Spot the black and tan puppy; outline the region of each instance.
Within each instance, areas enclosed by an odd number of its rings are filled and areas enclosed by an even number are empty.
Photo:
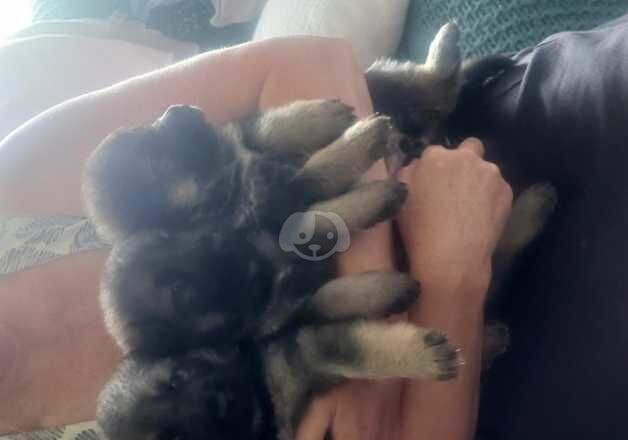
[[[277,213],[294,211],[336,213],[349,231],[366,227],[393,216],[406,197],[405,186],[391,180],[355,186],[361,176],[375,161],[385,156],[391,127],[387,117],[375,117],[353,124],[330,145],[287,163],[276,158],[281,149],[244,146],[240,139],[253,139],[260,134],[244,131],[260,123],[233,124],[219,131],[220,136],[194,137],[198,148],[213,148],[217,138],[234,152],[219,169],[235,169],[230,186],[214,200],[212,191],[197,196],[196,192],[215,187],[209,174],[182,173],[182,179],[167,166],[152,167],[146,175],[157,181],[169,180],[188,191],[183,199],[170,196],[181,192],[167,190],[161,199],[156,195],[152,206],[191,214],[178,220],[168,215],[143,219],[140,208],[136,217],[124,217],[137,208],[131,204],[122,210],[113,198],[110,207],[102,204],[111,188],[106,171],[132,156],[145,161],[152,151],[146,146],[166,128],[181,127],[176,118],[196,117],[195,123],[204,123],[193,108],[171,108],[155,127],[111,137],[89,160],[85,180],[96,221],[114,236],[115,245],[106,267],[101,298],[108,328],[128,356],[100,398],[99,422],[111,438],[144,438],[182,432],[184,436],[207,435],[207,429],[232,430],[224,434],[230,439],[274,425],[280,438],[289,439],[312,394],[348,378],[419,377],[441,379],[454,377],[457,367],[456,351],[441,333],[404,324],[386,325],[367,321],[404,310],[416,299],[417,285],[409,276],[399,273],[374,273],[335,279],[333,260],[309,261],[284,250],[281,243],[297,240],[306,223],[278,232]],[[227,408],[214,414],[217,425],[200,425],[190,416],[217,399]],[[155,425],[138,416],[155,404],[154,415],[168,407],[167,401],[186,410],[168,413],[177,420],[166,423],[167,418],[154,417]],[[312,114],[311,105],[326,113],[342,104],[323,102],[292,104]],[[333,224],[322,223],[311,231],[312,237],[339,233]],[[237,422],[232,418],[252,396],[257,396],[245,412],[258,416]],[[115,169],[115,184],[130,178],[126,191],[134,191],[137,174],[126,176]],[[270,424],[263,402],[273,402],[274,415]],[[223,358],[235,360],[241,374],[226,374],[238,370],[233,364],[223,363]],[[190,357],[192,353],[214,351],[212,356]],[[302,188],[303,196],[290,198],[295,187]],[[207,371],[205,377],[197,371],[201,363]],[[295,123],[305,124],[292,109]],[[179,387],[168,385],[175,374]],[[144,191],[155,191],[150,185],[139,185]],[[268,138],[286,139],[271,131]],[[165,152],[158,141],[156,154]],[[259,116],[268,122],[272,113]],[[181,154],[175,145],[170,154]],[[274,110],[281,118],[285,109]],[[215,221],[217,211],[224,216]]]
[[[457,25],[453,23],[449,23],[441,28],[430,46],[425,64],[389,59],[382,59],[375,62],[365,73],[370,94],[376,111],[391,117],[396,127],[402,134],[399,144],[405,163],[419,156],[425,147],[432,144],[449,145],[449,117],[458,106],[461,93],[464,97],[466,102],[472,105],[474,97],[483,84],[512,65],[513,61],[509,57],[496,55],[464,60],[459,44],[461,33]],[[393,172],[404,163],[394,164]]]

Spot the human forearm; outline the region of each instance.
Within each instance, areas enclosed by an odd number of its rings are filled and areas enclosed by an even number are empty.
[[[259,63],[248,62],[245,56],[248,49],[235,50],[205,54],[179,64],[122,82],[114,86],[87,94],[58,105],[34,118],[7,137],[0,145],[3,159],[0,165],[0,202],[3,212],[47,215],[51,213],[81,215],[80,184],[83,163],[89,154],[107,134],[120,127],[145,124],[154,120],[171,104],[180,103],[193,104],[204,109],[209,120],[220,122],[254,109],[266,74],[258,72],[267,68],[259,55]]]
[[[480,281],[487,275],[479,272],[473,279],[459,280],[454,283],[444,283],[439,279],[433,280],[422,278],[422,293],[417,304],[410,313],[410,320],[420,326],[434,328],[444,331],[452,343],[460,348],[464,364],[460,369],[457,379],[445,382],[414,381],[409,385],[404,396],[404,408],[412,408],[412,414],[403,414],[402,439],[407,440],[437,439],[442,440],[460,440],[472,438],[475,427],[481,358],[483,315],[483,297],[486,290]],[[421,271],[415,268],[411,271],[419,280]]]
[[[448,382],[411,382],[404,397],[404,413],[403,440],[461,440],[470,439],[474,433],[481,362],[480,356],[482,343],[483,307],[491,273],[491,256],[509,214],[512,201],[512,192],[495,165],[482,160],[483,146],[478,140],[468,139],[455,151],[437,147],[429,147],[417,162],[405,169],[402,176],[409,184],[410,194],[399,220],[401,234],[408,253],[412,275],[422,283],[422,292],[409,317],[415,324],[444,331],[451,342],[459,347],[465,363],[456,379]]]
[[[16,130],[0,143],[0,210],[10,214],[49,215],[53,214],[84,215],[80,194],[81,174],[85,160],[106,135],[118,128],[146,124],[155,120],[170,105],[183,103],[200,107],[211,122],[220,123],[242,116],[270,103],[285,102],[298,98],[339,98],[348,103],[355,103],[362,87],[355,87],[361,74],[352,62],[351,49],[346,43],[337,40],[314,38],[294,38],[258,42],[204,54],[171,66],[65,102],[41,114]]]

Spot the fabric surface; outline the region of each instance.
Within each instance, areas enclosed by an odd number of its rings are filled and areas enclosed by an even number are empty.
[[[109,243],[99,238],[93,225],[89,220],[81,217],[59,217],[34,218],[30,217],[0,217],[0,275],[19,271],[61,257],[73,254],[82,251],[110,246]]]
[[[99,440],[105,438],[95,421],[69,425],[62,427],[38,431],[0,436],[0,440]]]
[[[256,27],[253,38],[257,40],[275,37],[298,35],[309,35],[345,38],[353,44],[360,65],[365,68],[371,65],[377,58],[394,54],[398,46],[402,31],[408,4],[408,0],[284,0],[268,0]]]
[[[492,86],[487,100],[473,105],[478,117],[465,133],[485,139],[487,158],[499,163],[506,178],[520,184],[550,180],[557,186],[559,204],[544,235],[523,261],[512,282],[502,312],[512,330],[511,352],[496,363],[484,387],[481,415],[482,440],[554,440],[627,439],[628,380],[626,376],[628,361],[628,278],[626,268],[628,257],[628,195],[628,160],[626,112],[628,101],[628,15],[600,28],[585,32],[568,32],[552,36],[534,48],[517,55],[518,66]]]
[[[129,0],[100,0],[96,1],[76,0],[31,0],[33,21],[37,22],[51,20],[59,20],[81,18],[109,18],[113,13],[130,14],[130,7]]]
[[[622,15],[628,11],[628,2],[624,0],[411,0],[401,52],[403,56],[413,60],[424,61],[430,42],[441,25],[450,20],[455,19],[463,30],[462,48],[468,57],[493,53],[506,53],[515,52],[534,45],[550,34],[565,31],[586,30]]]

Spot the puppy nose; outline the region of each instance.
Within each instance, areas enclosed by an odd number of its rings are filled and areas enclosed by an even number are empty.
[[[199,108],[187,105],[174,105],[169,107],[163,115],[156,121],[155,126],[158,128],[163,127],[182,128],[186,128],[192,125],[205,122],[204,114]]]
[[[321,249],[321,246],[316,244],[312,244],[307,247],[311,250],[312,250],[313,254],[316,255],[317,251]]]

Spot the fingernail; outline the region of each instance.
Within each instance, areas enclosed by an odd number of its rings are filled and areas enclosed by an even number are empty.
[[[456,350],[456,352],[458,360],[458,366],[460,366],[461,367],[466,365],[466,361],[463,356],[462,357],[461,351],[458,347]]]

